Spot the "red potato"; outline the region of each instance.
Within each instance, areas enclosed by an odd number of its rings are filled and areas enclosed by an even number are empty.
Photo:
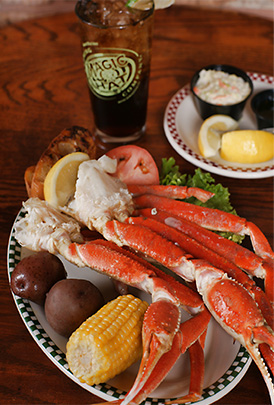
[[[157,166],[153,158],[149,152],[145,149],[135,145],[125,145],[113,149],[107,152],[107,156],[113,159],[117,159],[118,163],[117,170],[115,175],[122,181],[126,184],[143,184],[148,185],[155,184],[159,184],[159,174]]]
[[[85,320],[96,312],[105,304],[104,299],[100,291],[97,287],[87,280],[75,279],[68,279],[70,278],[57,282],[50,290],[47,295],[45,303],[45,315],[48,322],[53,329],[62,336],[69,337]]]
[[[67,277],[67,273],[61,260],[57,257],[47,252],[38,252],[21,260],[17,265],[12,273],[11,278],[10,286],[14,294],[32,301],[43,306],[47,293],[56,282]]]

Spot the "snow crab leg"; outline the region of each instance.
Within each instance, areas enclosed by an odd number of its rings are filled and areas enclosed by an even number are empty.
[[[274,294],[273,289],[274,279],[273,266],[274,254],[266,238],[256,225],[238,216],[215,209],[207,208],[160,196],[149,194],[143,194],[133,199],[137,209],[146,208],[154,208],[156,213],[158,210],[170,213],[170,219],[165,221],[168,225],[175,226],[176,218],[172,220],[172,216],[200,225],[199,231],[200,237],[194,230],[196,237],[203,238],[202,242],[207,244],[206,246],[224,256],[229,260],[234,262],[238,266],[251,273],[251,275],[265,279],[265,284],[266,292],[271,302],[274,303]],[[256,254],[230,241],[222,238],[215,237],[205,231],[208,229],[218,231],[227,231],[239,234],[245,234],[250,236],[254,250]],[[204,232],[200,228],[206,228]]]
[[[248,276],[245,272],[232,261],[232,255],[227,253],[229,248],[242,252],[242,255],[249,255],[253,261],[255,266],[260,267],[261,263],[258,257],[248,250],[223,237],[202,228],[198,225],[179,217],[173,216],[166,212],[153,209],[141,209],[139,212],[140,217],[131,217],[126,221],[135,224],[139,224],[149,228],[160,234],[164,237],[179,245],[182,249],[188,252],[194,257],[206,260],[218,268],[226,272],[231,277],[239,282],[253,294],[263,314],[269,325],[274,329],[273,310],[270,302],[261,288],[256,285],[253,279]],[[213,251],[213,242],[215,242],[214,247]]]
[[[133,196],[137,196],[145,194],[150,194],[164,197],[174,199],[185,199],[191,197],[196,197],[199,201],[204,202],[208,201],[214,194],[208,191],[201,189],[197,187],[177,186],[173,185],[164,186],[160,185],[137,185],[133,184],[127,186],[129,191]]]
[[[267,240],[257,226],[243,218],[237,216],[220,210],[198,206],[183,201],[173,200],[169,198],[150,194],[144,194],[134,198],[135,206],[138,208],[154,208],[168,212],[198,224],[205,228],[217,231],[229,231],[238,234],[250,235],[255,252],[258,255],[264,259],[274,259],[274,254]]]

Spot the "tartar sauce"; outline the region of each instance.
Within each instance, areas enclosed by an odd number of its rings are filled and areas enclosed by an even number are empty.
[[[246,98],[250,93],[251,89],[249,83],[244,81],[241,77],[221,71],[211,70],[203,70],[199,73],[199,78],[194,88],[194,92],[203,100],[209,103],[217,105],[231,105],[240,102]]]

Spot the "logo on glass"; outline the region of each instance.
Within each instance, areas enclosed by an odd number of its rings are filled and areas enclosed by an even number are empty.
[[[98,97],[104,99],[116,98],[118,96],[117,102],[123,102],[134,94],[139,85],[142,68],[142,57],[135,52],[127,49],[101,48],[97,48],[95,53],[92,52],[92,43],[86,43],[84,46],[84,51],[83,56],[86,73],[90,90]]]

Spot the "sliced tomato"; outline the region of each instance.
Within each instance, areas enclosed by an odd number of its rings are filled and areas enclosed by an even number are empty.
[[[117,159],[118,162],[116,174],[115,175],[122,181],[127,184],[144,184],[148,185],[153,184],[159,184],[159,174],[157,166],[153,158],[149,152],[145,149],[135,145],[125,145],[113,149],[106,153],[110,158]]]

